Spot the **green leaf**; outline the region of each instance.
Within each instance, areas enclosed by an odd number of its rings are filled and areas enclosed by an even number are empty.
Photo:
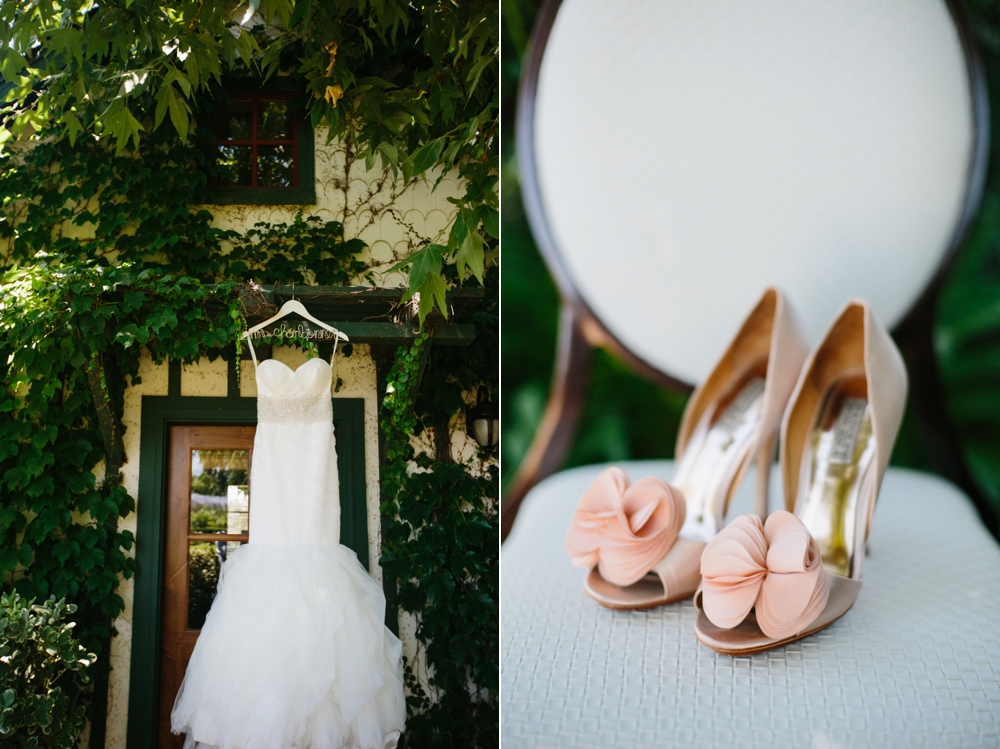
[[[413,161],[412,174],[415,176],[419,175],[436,164],[444,145],[444,140],[440,138],[425,145],[416,151],[413,157]]]
[[[189,119],[190,111],[186,102],[178,96],[171,86],[170,86],[168,97],[171,122],[183,142],[187,139],[189,124]]]
[[[483,54],[474,64],[466,80],[471,82],[468,88],[468,97],[471,97],[477,86],[484,70],[496,59],[499,49],[495,48],[487,54]]]
[[[63,27],[49,30],[47,33],[51,41],[52,47],[67,57],[76,61],[77,65],[82,66],[83,60],[83,35],[79,30],[71,27]]]
[[[426,317],[433,309],[436,303],[444,318],[448,318],[446,297],[447,287],[443,279],[438,272],[427,272],[419,289],[420,297],[418,312],[421,327]]]
[[[420,290],[423,285],[428,274],[440,275],[442,263],[442,258],[445,248],[440,245],[431,244],[412,254],[403,262],[411,264],[409,283],[410,294]]]
[[[162,122],[168,110],[171,87],[167,86],[162,88],[157,92],[156,97],[157,105],[155,110],[154,123],[154,129],[158,128]]]
[[[2,62],[0,62],[0,73],[6,80],[11,81],[15,80],[20,74],[27,64],[23,56],[15,50],[8,48],[2,58]]]
[[[482,220],[484,229],[487,234],[495,238],[500,238],[499,219],[499,212],[496,210],[487,206],[482,206]]]
[[[398,149],[389,142],[383,141],[378,146],[379,151],[383,154],[390,164],[394,167],[398,167]]]
[[[162,82],[161,87],[165,88],[175,82],[179,84],[185,97],[190,97],[191,93],[191,83],[185,74],[175,67],[171,65]]]
[[[190,82],[195,86],[199,85],[201,81],[201,71],[198,60],[198,55],[196,50],[191,50],[184,62],[184,68]]]
[[[66,110],[61,118],[61,122],[67,126],[69,134],[70,145],[75,145],[76,139],[79,133],[83,130],[83,126],[79,119],[73,111]]]
[[[117,154],[121,154],[131,138],[138,149],[139,144],[139,133],[144,129],[128,108],[124,98],[119,98],[114,100],[102,116],[103,125],[110,135],[116,140],[117,148]]]
[[[455,260],[460,281],[465,278],[465,266],[470,268],[480,284],[484,283],[485,242],[477,231],[466,234],[458,251],[455,256]]]

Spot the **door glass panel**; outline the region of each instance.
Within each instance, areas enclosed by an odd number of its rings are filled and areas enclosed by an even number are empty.
[[[222,563],[231,552],[241,545],[241,542],[231,541],[191,541],[189,545],[188,568],[188,615],[187,628],[196,630],[201,629],[215,597]]]
[[[249,463],[249,450],[192,450],[191,463],[192,469],[190,503],[190,533],[243,534],[248,533],[249,507],[248,475]]]
[[[191,453],[191,467],[188,550],[188,606],[187,629],[196,631],[202,627],[215,595],[222,565],[230,554],[245,541],[219,537],[238,535],[248,539],[249,517],[249,488],[248,483],[250,450],[205,450],[193,449]]]

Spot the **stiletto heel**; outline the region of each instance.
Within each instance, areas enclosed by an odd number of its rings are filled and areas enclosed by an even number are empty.
[[[756,460],[755,512],[763,521],[769,515],[769,489],[771,469],[775,460],[777,449],[777,436],[775,432],[771,437],[766,445],[757,453]]]
[[[567,538],[566,548],[575,565],[592,569],[585,582],[586,592],[603,606],[615,609],[645,609],[693,596],[700,580],[700,558],[705,546],[722,526],[729,503],[752,461],[758,461],[758,509],[766,507],[767,484],[779,422],[807,352],[805,340],[792,311],[778,289],[767,289],[707,379],[694,391],[685,409],[677,441],[675,473],[671,484],[656,478],[645,478],[633,483],[619,467],[605,470],[581,498]]]
[[[907,392],[905,363],[887,332],[874,318],[866,302],[856,300],[847,303],[805,364],[782,423],[780,464],[786,508],[771,514],[763,525],[756,516],[741,516],[732,522],[704,549],[696,631],[699,641],[718,652],[731,655],[757,654],[792,642],[824,629],[850,609],[861,587],[861,571],[876,498],[902,418]]]

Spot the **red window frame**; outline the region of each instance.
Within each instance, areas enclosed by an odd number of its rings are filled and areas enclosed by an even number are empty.
[[[299,165],[298,151],[299,147],[299,125],[298,118],[292,109],[292,138],[279,140],[258,140],[257,135],[259,106],[260,102],[279,101],[291,101],[292,96],[283,94],[234,94],[230,96],[230,101],[252,101],[252,138],[248,140],[223,139],[219,137],[219,119],[215,122],[216,145],[241,146],[251,145],[251,185],[224,185],[216,183],[216,186],[232,189],[266,189],[271,190],[294,189],[298,187]],[[293,163],[293,178],[291,185],[261,185],[257,184],[258,174],[258,148],[262,145],[290,145]]]

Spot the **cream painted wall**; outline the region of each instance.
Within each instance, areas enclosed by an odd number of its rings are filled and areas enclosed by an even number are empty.
[[[381,569],[378,565],[380,538],[376,369],[367,345],[354,345],[351,357],[337,353],[335,376],[343,382],[333,398],[364,398],[366,486],[370,572],[381,582]],[[129,678],[131,665],[132,623],[134,592],[133,580],[123,581],[119,591],[125,602],[124,612],[114,623],[116,635],[112,641],[106,748],[124,749],[127,735]],[[168,364],[157,365],[146,355],[140,362],[141,383],[126,388],[123,420],[126,461],[122,469],[125,487],[134,498],[138,493],[139,446],[142,395],[168,395]],[[225,396],[227,391],[227,365],[221,358],[213,362],[203,359],[194,365],[182,368],[181,395],[192,397]],[[282,347],[274,349],[273,357],[295,368],[307,359],[306,353],[298,349]],[[257,397],[252,363],[248,362],[241,368],[241,397]],[[118,524],[122,530],[136,531],[136,514],[132,513]],[[404,649],[411,655],[417,646],[410,632],[404,642]]]
[[[447,175],[435,189],[432,184],[442,173],[437,168],[428,173],[428,179],[411,180],[408,184],[393,180],[391,172],[378,170],[366,171],[363,162],[350,158],[347,149],[339,142],[325,143],[329,128],[318,128],[315,133],[315,171],[316,205],[303,207],[304,218],[314,214],[324,221],[336,220],[343,224],[346,238],[359,237],[370,246],[359,256],[373,268],[377,287],[405,286],[407,277],[399,272],[385,273],[387,269],[426,241],[444,242],[445,233],[457,211],[457,207],[447,201],[447,197],[459,197],[465,192],[460,187],[457,175]],[[234,205],[230,206],[206,206],[215,216],[214,225],[219,228],[245,231],[258,222],[292,222],[299,206],[266,206]],[[354,283],[367,286],[367,281],[357,278]]]
[[[111,642],[106,744],[106,749],[125,749],[126,743],[129,678],[131,661],[134,579],[122,581],[119,592],[125,603],[125,608],[113,624],[114,636]],[[126,388],[123,415],[125,462],[122,467],[124,486],[132,497],[138,496],[141,402],[142,395],[168,395],[168,368],[166,364],[155,365],[149,356],[143,356],[140,361],[139,374],[142,383]],[[136,531],[136,512],[118,521],[120,530]]]
[[[404,185],[381,171],[366,172],[363,163],[353,161],[342,143],[326,144],[327,129],[321,128],[315,132],[316,205],[303,207],[304,216],[316,215],[325,220],[342,221],[347,237],[361,237],[369,246],[361,257],[373,267],[377,286],[397,286],[406,283],[403,274],[383,272],[424,241],[441,240],[457,209],[446,198],[462,194],[457,180],[448,177],[433,191],[431,183],[420,180]],[[376,374],[368,345],[354,345],[351,357],[337,356],[336,374],[343,382],[335,397],[364,398],[366,477],[370,571],[381,581],[379,562],[380,536]],[[106,749],[125,749],[128,723],[128,700],[132,642],[133,580],[123,581],[119,591],[125,602],[124,613],[113,623],[116,634],[112,641]],[[168,395],[168,365],[157,365],[146,355],[140,363],[141,383],[127,387],[123,419],[126,461],[122,469],[125,487],[133,497],[137,496],[142,395]],[[213,212],[215,226],[245,231],[258,222],[292,222],[298,206],[235,206],[205,206]],[[202,360],[182,371],[181,394],[185,396],[225,396],[227,391],[226,362]],[[426,668],[415,637],[416,621],[404,614],[399,624],[404,653],[426,679]],[[275,348],[274,357],[294,367],[303,362],[307,355],[299,349]],[[242,368],[240,390],[243,397],[257,396],[251,363]],[[136,531],[136,513],[120,520],[120,528]],[[459,436],[456,457],[472,453]],[[367,285],[360,277],[352,282]]]

